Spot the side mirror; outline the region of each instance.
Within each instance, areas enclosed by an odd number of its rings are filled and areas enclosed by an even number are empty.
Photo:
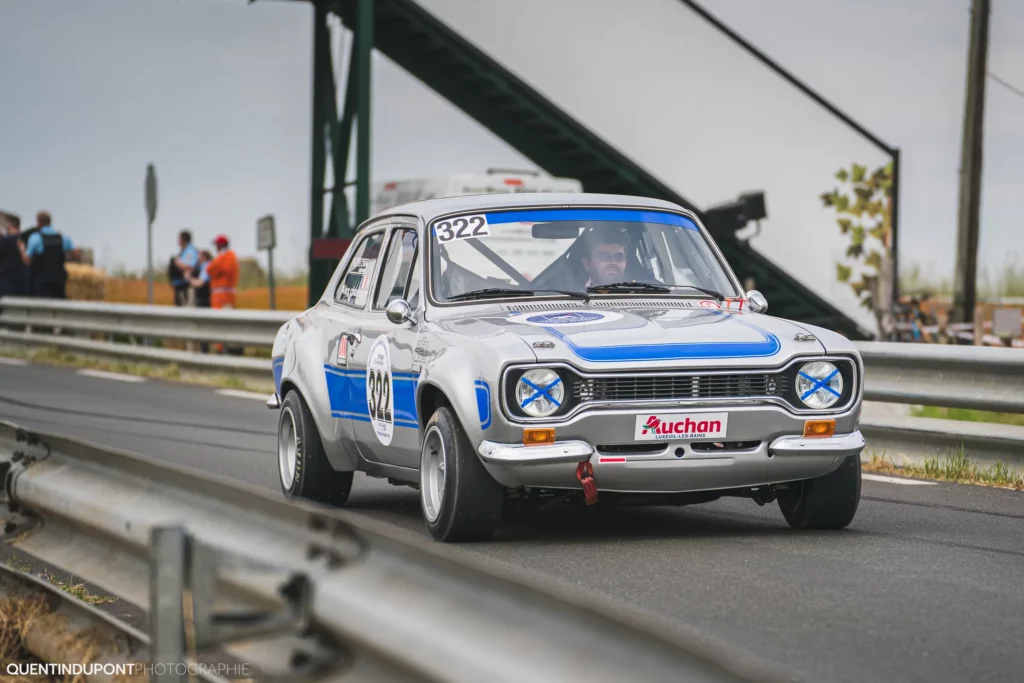
[[[763,294],[756,290],[749,290],[745,295],[748,302],[748,307],[751,312],[756,313],[765,313],[768,308],[768,304]]]
[[[387,306],[385,311],[387,319],[394,324],[399,325],[408,322],[416,325],[416,319],[408,303],[402,299],[397,299],[390,302]]]

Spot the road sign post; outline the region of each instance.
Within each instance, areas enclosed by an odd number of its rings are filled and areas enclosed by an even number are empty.
[[[145,181],[145,204],[147,215],[147,303],[154,304],[153,262],[152,255],[152,226],[155,219],[157,207],[157,182],[153,164],[148,164]]]
[[[257,250],[266,250],[268,253],[268,271],[269,305],[271,310],[276,310],[276,301],[273,258],[273,251],[276,245],[276,237],[275,224],[273,215],[267,215],[257,220]]]

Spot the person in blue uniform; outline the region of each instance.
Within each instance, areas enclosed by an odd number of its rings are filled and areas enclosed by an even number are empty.
[[[30,270],[32,296],[39,297],[65,299],[66,295],[67,272],[66,263],[69,258],[74,258],[76,254],[72,240],[52,227],[50,214],[46,211],[39,211],[37,215],[37,230],[30,235],[26,243],[25,253]]]

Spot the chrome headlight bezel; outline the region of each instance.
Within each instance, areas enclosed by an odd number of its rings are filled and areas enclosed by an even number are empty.
[[[801,404],[812,410],[819,411],[828,410],[844,399],[846,392],[845,382],[841,368],[837,365],[827,360],[812,360],[800,366],[795,378],[794,385],[796,396]]]
[[[565,378],[554,368],[541,366],[527,369],[518,375],[514,386],[513,395],[516,408],[525,416],[531,418],[544,418],[553,416],[565,408],[567,395]]]

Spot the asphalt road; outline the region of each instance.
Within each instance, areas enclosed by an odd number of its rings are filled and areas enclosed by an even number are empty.
[[[665,628],[682,631],[713,646],[728,644],[742,649],[745,660],[805,681],[1024,681],[1024,493],[946,484],[915,486],[865,480],[860,511],[850,528],[841,532],[794,532],[787,527],[776,505],[760,507],[748,500],[728,500],[687,508],[639,508],[604,511],[557,508],[530,519],[508,521],[493,542],[446,547],[446,551],[481,557],[530,575],[584,589]],[[132,383],[80,375],[70,368],[0,366],[0,417],[37,429],[62,433],[231,477],[278,491],[274,452],[276,415],[255,399],[219,395],[212,389],[151,381]],[[349,504],[353,510],[423,537],[416,492],[360,476]]]

